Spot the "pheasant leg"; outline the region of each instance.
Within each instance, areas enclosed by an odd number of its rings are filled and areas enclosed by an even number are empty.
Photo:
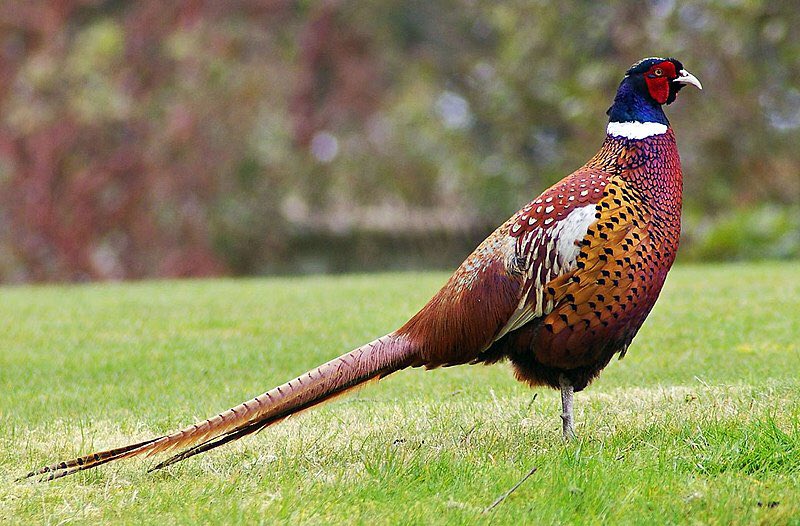
[[[573,400],[574,388],[568,379],[563,375],[561,375],[560,380],[562,407],[562,412],[561,416],[562,420],[562,431],[564,440],[568,441],[575,438],[573,411]]]

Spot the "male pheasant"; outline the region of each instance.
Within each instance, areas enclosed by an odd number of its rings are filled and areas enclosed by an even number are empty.
[[[674,101],[679,90],[688,83],[702,89],[699,81],[674,58],[646,58],[633,65],[622,80],[610,110],[606,138],[600,150],[585,165],[550,188],[510,218],[477,247],[442,288],[415,316],[399,329],[316,368],[276,388],[206,420],[170,434],[44,467],[28,474],[50,480],[122,458],[183,450],[152,468],[157,469],[248,435],[361,385],[407,367],[434,367],[511,360],[518,379],[533,386],[546,385],[562,391],[564,437],[573,437],[572,394],[585,388],[618,352],[622,358],[656,300],[675,257],[679,242],[682,176],[675,136],[661,107]]]

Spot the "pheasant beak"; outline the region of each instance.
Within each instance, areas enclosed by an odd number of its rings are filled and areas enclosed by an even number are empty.
[[[677,82],[683,84],[690,84],[702,90],[702,86],[699,80],[685,69],[681,69],[678,77],[673,80],[673,82]]]

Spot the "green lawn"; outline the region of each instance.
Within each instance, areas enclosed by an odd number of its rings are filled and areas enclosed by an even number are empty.
[[[44,463],[145,438],[214,414],[295,376],[309,368],[401,325],[441,284],[446,276],[439,273],[276,279],[195,281],[0,288],[0,523],[95,523],[162,524],[224,523],[551,524],[800,524],[800,264],[773,264],[678,267],[672,272],[662,297],[623,361],[614,361],[593,385],[576,396],[577,442],[561,443],[558,394],[547,389],[530,390],[514,380],[507,365],[404,371],[366,389],[236,443],[153,474],[145,473],[153,459],[123,461],[50,483],[14,482],[15,478]],[[535,466],[538,470],[500,505],[484,515],[481,511]]]

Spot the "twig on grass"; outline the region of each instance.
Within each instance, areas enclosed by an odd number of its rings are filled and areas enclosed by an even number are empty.
[[[538,467],[534,467],[513,486],[507,491],[500,496],[489,506],[483,510],[482,514],[485,514],[489,512],[497,506],[516,490],[532,475],[537,471]]]

